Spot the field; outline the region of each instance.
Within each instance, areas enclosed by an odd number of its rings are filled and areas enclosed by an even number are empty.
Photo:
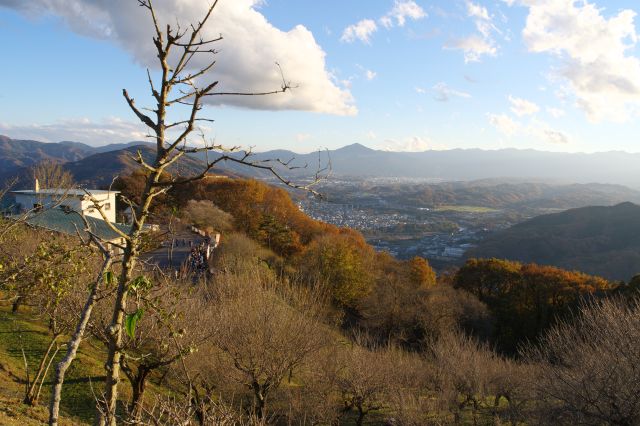
[[[500,211],[500,210],[490,208],[486,207],[477,206],[457,205],[442,205],[435,208],[435,211],[441,212],[450,211],[448,212],[469,213],[475,213],[479,214],[496,213]]]

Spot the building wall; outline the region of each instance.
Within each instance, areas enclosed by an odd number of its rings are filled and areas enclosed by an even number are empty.
[[[61,200],[59,196],[48,194],[29,193],[25,194],[15,193],[16,203],[20,205],[23,210],[28,210],[32,209],[37,205],[47,208],[56,205],[65,205],[75,211],[82,212],[87,216],[103,219],[98,210],[93,207],[93,203],[83,196],[70,195]],[[110,222],[116,222],[116,192],[112,192],[101,194],[94,194],[94,196],[103,206],[103,211]]]

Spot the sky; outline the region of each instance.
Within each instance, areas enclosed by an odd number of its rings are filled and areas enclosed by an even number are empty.
[[[569,152],[640,151],[640,60],[638,0],[219,0],[205,31],[207,35],[224,37],[217,45],[216,65],[201,82],[219,81],[219,91],[273,90],[281,87],[282,79],[277,63],[294,90],[266,97],[215,97],[200,113],[214,120],[200,129],[205,138],[223,145],[310,152],[320,148],[334,149],[356,142],[378,150],[415,151],[469,148],[494,149],[511,148]],[[125,87],[140,105],[151,105],[146,70],[158,78],[150,16],[132,0],[0,0],[0,133],[13,138],[53,142],[68,140],[98,145],[144,139],[148,132],[129,110],[121,94]],[[187,25],[201,17],[209,2],[202,0],[154,0],[159,18],[163,23]],[[171,117],[179,120],[187,111],[178,109]]]

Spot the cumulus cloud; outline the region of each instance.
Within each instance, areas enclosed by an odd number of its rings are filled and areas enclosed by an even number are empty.
[[[376,78],[377,74],[377,73],[371,70],[366,70],[365,73],[365,78],[369,81],[370,81]]]
[[[280,63],[287,79],[298,87],[289,93],[263,97],[210,97],[207,101],[211,103],[270,110],[291,109],[342,115],[353,115],[357,113],[351,93],[347,89],[338,87],[332,75],[326,68],[325,52],[317,43],[312,33],[300,24],[285,32],[270,23],[256,8],[263,0],[235,0],[220,2],[203,32],[206,38],[215,38],[221,34],[225,38],[215,46],[218,51],[217,64],[206,78],[220,81],[218,89],[225,92],[274,90],[282,85],[280,72],[273,62]],[[10,7],[27,14],[39,14],[48,13],[60,16],[72,30],[85,35],[113,40],[130,53],[140,65],[155,67],[157,60],[152,41],[152,24],[146,10],[130,0],[93,1],[79,0],[0,0],[0,6]],[[167,23],[174,25],[178,21],[184,29],[201,18],[209,3],[201,0],[167,0],[154,4],[163,29]],[[210,58],[200,55],[191,65],[195,67],[201,66]]]
[[[471,98],[470,94],[450,88],[445,82],[441,82],[433,86],[433,90],[435,93],[434,97],[436,101],[443,102],[448,102],[452,97],[465,98]]]
[[[126,121],[118,118],[108,118],[99,122],[93,121],[87,118],[77,118],[46,124],[14,125],[0,122],[0,133],[5,134],[15,139],[36,140],[46,142],[73,141],[96,145],[148,140],[145,126],[137,122]]]
[[[359,39],[362,43],[370,44],[370,38],[372,34],[376,32],[378,28],[376,22],[370,19],[364,19],[355,24],[349,25],[343,32],[341,39],[342,42],[351,43]]]
[[[450,49],[462,50],[464,54],[465,63],[480,61],[483,56],[496,56],[498,49],[492,33],[498,31],[488,10],[483,6],[467,0],[466,4],[468,17],[473,18],[478,34],[473,34],[469,36],[453,40],[444,45],[445,48]]]
[[[434,149],[434,145],[430,139],[417,136],[412,136],[402,140],[388,139],[383,142],[380,146],[381,150],[394,152],[422,152],[430,149]]]
[[[508,98],[511,105],[511,111],[516,115],[520,117],[537,113],[540,109],[536,104],[530,101],[520,98],[509,96]]]
[[[520,129],[520,124],[513,120],[512,118],[505,114],[487,114],[488,122],[501,133],[507,136],[512,136],[516,134]]]
[[[556,129],[554,129],[545,122],[534,119],[525,130],[528,135],[534,138],[550,144],[563,145],[571,143],[571,138],[565,133]]]
[[[579,106],[592,121],[625,121],[636,115],[640,106],[640,58],[632,53],[638,41],[638,34],[634,22],[636,14],[633,10],[625,9],[610,17],[603,16],[604,10],[587,0],[580,1],[562,0],[511,0],[510,3],[528,7],[529,12],[523,34],[524,41],[531,52],[552,54],[558,57],[561,62],[559,73],[568,83],[569,88]]]
[[[392,9],[387,14],[380,18],[381,24],[387,28],[391,28],[396,24],[399,26],[404,26],[407,19],[418,20],[426,17],[427,14],[422,7],[412,0],[396,0]]]
[[[401,27],[405,25],[407,19],[418,20],[426,17],[427,13],[413,0],[395,0],[394,7],[377,21],[384,27],[390,29],[397,25]],[[359,40],[366,44],[370,44],[371,36],[378,30],[378,26],[374,20],[370,19],[364,19],[356,23],[348,26],[343,31],[340,41],[350,43]]]

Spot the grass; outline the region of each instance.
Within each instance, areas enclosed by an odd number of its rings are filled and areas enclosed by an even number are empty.
[[[10,425],[13,417],[19,416],[19,424],[29,424],[22,421],[23,416],[27,419],[33,418],[36,424],[40,424],[47,419],[47,404],[49,400],[51,381],[55,364],[51,368],[42,390],[39,407],[28,407],[22,403],[25,383],[25,374],[22,353],[23,349],[31,370],[35,369],[49,342],[46,326],[26,312],[11,314],[9,308],[0,306],[0,424]],[[61,403],[61,412],[66,419],[62,424],[87,424],[93,421],[95,401],[92,387],[101,391],[104,380],[104,371],[100,360],[105,354],[85,342],[81,346],[76,359],[67,372]],[[55,363],[64,355],[64,348],[57,355]]]
[[[494,213],[500,211],[498,210],[486,207],[476,206],[454,205],[441,205],[434,209],[439,212],[450,211],[462,213]]]

